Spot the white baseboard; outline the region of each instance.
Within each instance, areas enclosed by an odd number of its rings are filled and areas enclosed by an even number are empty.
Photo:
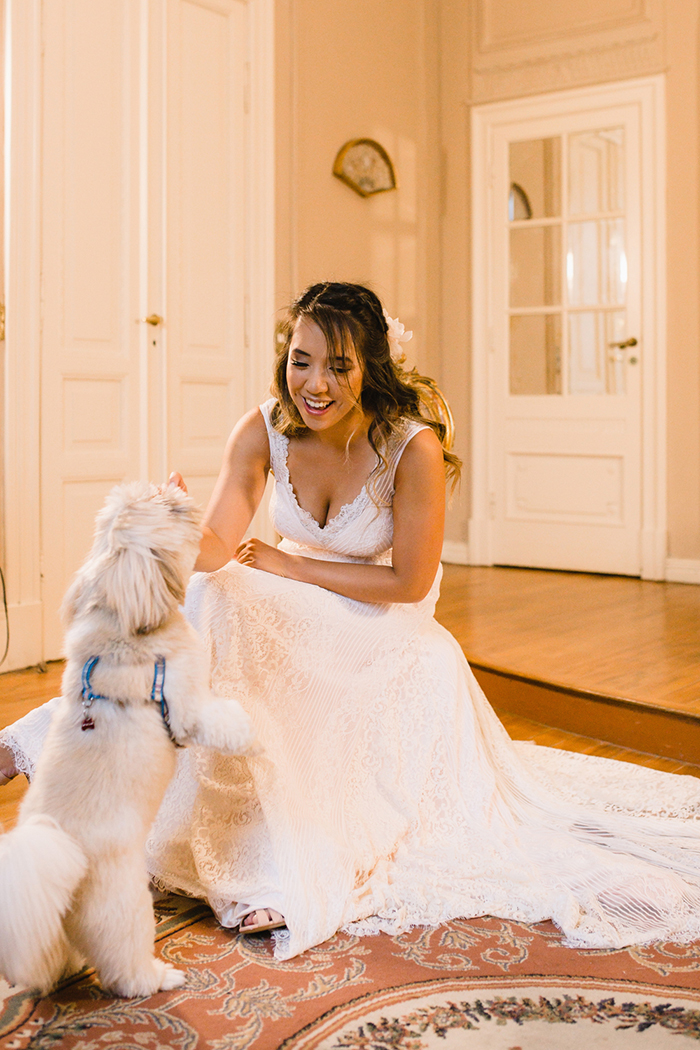
[[[695,584],[700,584],[700,560],[694,559],[688,559],[666,558],[666,566],[665,579],[671,582],[675,582]]]
[[[441,560],[446,563],[451,564],[459,564],[466,565],[470,564],[468,543],[445,540],[443,544],[442,556]]]
[[[7,657],[0,667],[0,673],[7,671],[20,669],[40,663],[43,659],[42,630],[42,606],[40,601],[22,604],[9,604],[8,609],[10,636],[10,644]],[[4,648],[4,623],[0,623],[0,656]],[[0,617],[3,610],[0,605]]]

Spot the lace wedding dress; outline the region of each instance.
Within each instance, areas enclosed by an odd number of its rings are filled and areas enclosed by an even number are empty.
[[[224,925],[232,924],[233,902],[272,907],[284,913],[289,928],[276,934],[276,956],[286,959],[328,938],[345,925],[360,933],[397,932],[416,924],[438,924],[454,917],[487,914],[531,922],[552,918],[573,946],[604,948],[663,939],[700,938],[700,782],[622,763],[512,742],[487,702],[455,640],[433,618],[440,573],[427,597],[417,604],[371,605],[232,562],[217,572],[192,577],[185,609],[210,650],[213,687],[219,695],[236,697],[251,714],[262,748],[244,759],[191,748],[184,752],[147,844],[148,867],[162,886],[208,899]],[[388,467],[371,493],[366,488],[322,528],[296,501],[287,468],[287,440],[271,428],[269,401],[261,408],[268,427],[275,488],[271,514],[285,550],[314,558],[381,563],[391,560],[393,475],[404,447],[421,427],[407,422],[387,450]],[[24,770],[31,773],[51,713],[50,703],[3,732]]]

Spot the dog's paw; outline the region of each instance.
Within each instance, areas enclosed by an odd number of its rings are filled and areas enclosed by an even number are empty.
[[[192,728],[190,739],[195,744],[230,754],[239,754],[247,751],[255,739],[250,720],[236,700],[214,698],[201,708],[196,724]]]
[[[182,971],[176,969],[170,964],[157,959],[153,959],[135,973],[123,978],[115,977],[110,980],[101,979],[104,990],[125,998],[142,997],[147,997],[161,991],[168,991],[183,985],[186,980],[186,974]]]
[[[186,983],[187,977],[184,971],[178,970],[168,963],[163,963],[156,959],[156,964],[161,968],[159,976],[159,991],[168,991],[182,986]]]

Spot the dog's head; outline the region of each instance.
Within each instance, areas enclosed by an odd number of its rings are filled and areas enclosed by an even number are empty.
[[[188,496],[175,485],[169,484],[162,489],[152,484],[136,482],[114,487],[97,517],[92,551],[67,592],[63,606],[64,619],[69,623],[75,616],[99,608],[115,614],[123,635],[147,633],[159,627],[184,599],[186,586],[197,556],[201,535],[199,511]]]

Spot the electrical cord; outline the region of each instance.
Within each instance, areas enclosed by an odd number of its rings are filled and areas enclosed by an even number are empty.
[[[2,589],[2,602],[4,611],[6,630],[5,629],[6,637],[5,648],[1,659],[0,660],[0,665],[4,662],[8,654],[10,641],[10,635],[9,618],[6,591],[5,580],[4,574],[1,567],[0,570],[0,581]]]

